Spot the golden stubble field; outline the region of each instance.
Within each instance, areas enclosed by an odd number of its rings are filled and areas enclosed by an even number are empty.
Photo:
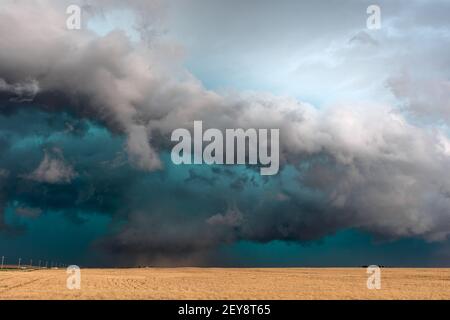
[[[368,290],[366,284],[368,276],[365,268],[144,268],[142,269],[81,269],[81,290],[68,290],[66,284],[67,275],[66,270],[0,271],[0,299],[450,299],[450,269],[381,269],[381,290]]]

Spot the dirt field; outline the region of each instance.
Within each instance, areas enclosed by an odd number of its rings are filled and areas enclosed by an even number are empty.
[[[368,290],[366,284],[367,276],[365,268],[336,268],[332,269],[312,268],[256,269],[192,268],[150,268],[146,269],[81,269],[81,290],[69,290],[66,286],[67,275],[65,270],[0,271],[0,299],[450,299],[450,269],[382,269],[380,290]]]

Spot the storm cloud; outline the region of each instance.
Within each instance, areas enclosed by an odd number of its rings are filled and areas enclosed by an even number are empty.
[[[207,263],[209,254],[221,246],[243,240],[262,242],[277,240],[304,242],[313,241],[345,229],[359,229],[382,239],[416,237],[431,241],[445,241],[450,233],[450,145],[448,133],[450,26],[446,21],[426,19],[427,6],[421,1],[408,3],[412,11],[426,13],[412,18],[391,5],[392,13],[386,16],[386,28],[373,35],[365,31],[363,10],[361,25],[339,24],[333,43],[319,54],[314,46],[333,37],[331,33],[313,40],[302,34],[304,53],[293,66],[290,76],[302,82],[311,73],[310,93],[317,90],[317,76],[325,80],[323,85],[359,93],[355,96],[336,96],[337,91],[330,89],[331,100],[319,106],[292,96],[264,91],[208,89],[184,64],[185,52],[182,43],[172,34],[165,36],[156,31],[170,27],[170,6],[154,1],[136,1],[125,7],[136,13],[136,28],[141,38],[135,42],[121,29],[100,35],[88,28],[66,30],[65,1],[7,1],[0,4],[0,210],[14,201],[20,203],[19,215],[32,215],[35,219],[51,210],[62,212],[77,223],[80,212],[96,212],[112,217],[110,234],[93,244],[97,250],[120,256],[129,263]],[[194,120],[200,120],[209,128],[280,128],[281,171],[277,176],[261,178],[251,167],[194,166],[178,167],[170,163],[170,133],[177,128],[192,128]],[[94,16],[125,6],[120,2],[87,1],[80,3],[87,11],[85,26]],[[223,43],[248,36],[237,32],[223,37]],[[237,41],[248,52],[262,44]],[[310,4],[308,8],[326,15],[333,11]],[[415,27],[415,35],[404,33],[404,27]],[[436,2],[444,10],[449,9],[446,3]],[[414,49],[405,55],[403,45]],[[324,31],[323,27],[308,26],[313,30]],[[0,228],[8,228],[3,218]],[[420,61],[415,69],[407,66]],[[201,29],[209,40],[208,30]]]

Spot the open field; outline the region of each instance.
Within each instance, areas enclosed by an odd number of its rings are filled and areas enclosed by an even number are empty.
[[[145,268],[141,269],[81,269],[81,290],[69,290],[66,286],[67,275],[64,269],[54,270],[0,270],[0,299],[450,299],[450,269],[381,269],[381,290],[368,290],[366,284],[367,278],[366,269],[362,268],[238,268],[234,269],[224,268]]]

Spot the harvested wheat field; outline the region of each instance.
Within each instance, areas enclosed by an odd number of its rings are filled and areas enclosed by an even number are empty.
[[[366,284],[368,276],[364,268],[218,268],[143,268],[141,269],[81,269],[81,290],[69,290],[66,285],[67,275],[64,269],[54,270],[30,270],[0,271],[0,299],[450,299],[450,269],[382,269],[381,278],[381,290],[368,290]]]

